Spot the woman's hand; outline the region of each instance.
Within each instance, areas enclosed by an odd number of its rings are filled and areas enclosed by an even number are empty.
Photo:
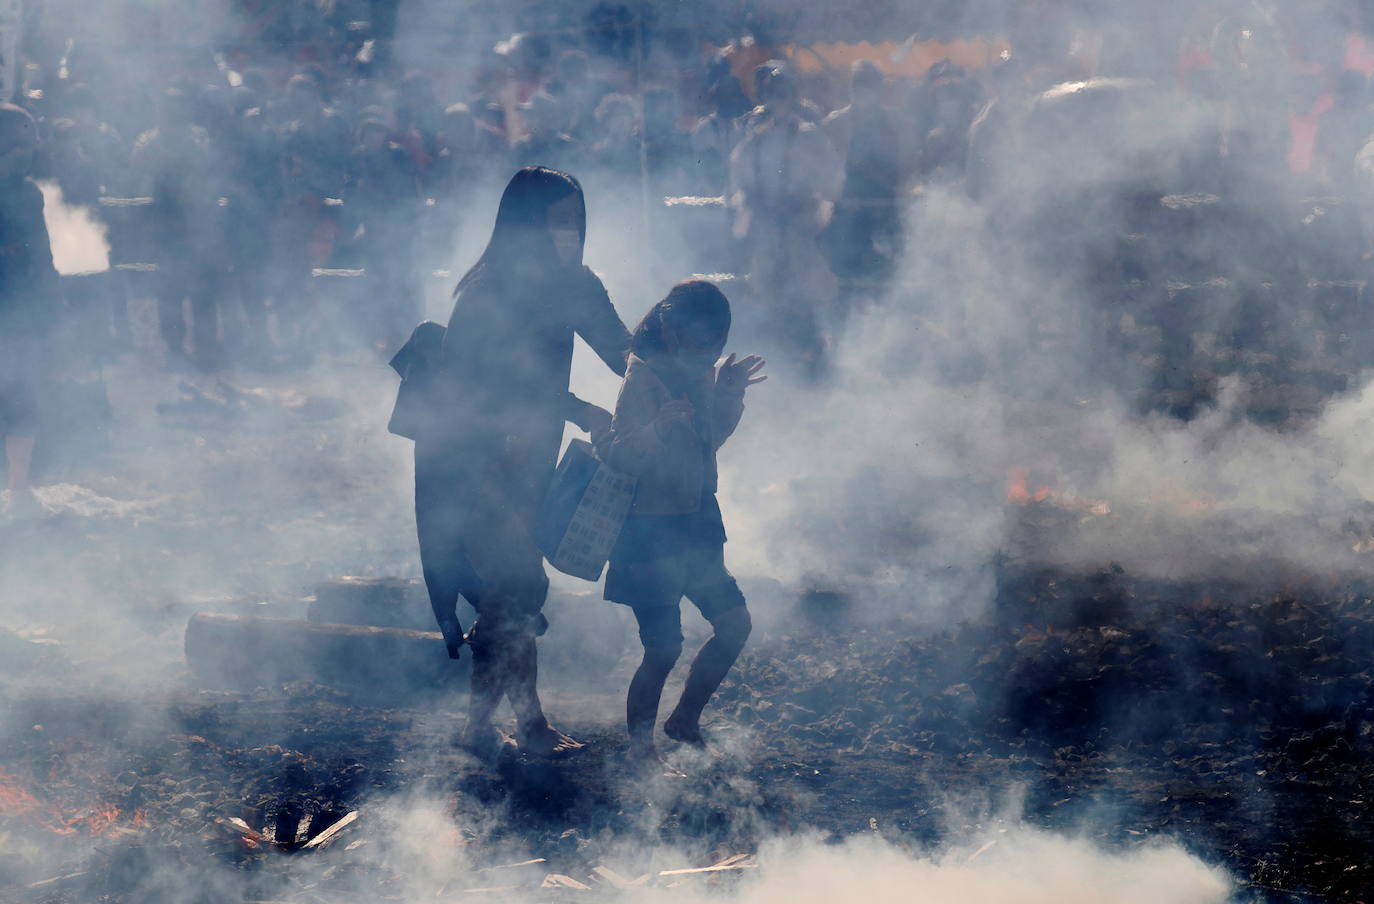
[[[465,635],[456,617],[450,618],[445,618],[439,621],[440,631],[443,637],[447,652],[450,659],[459,659],[462,646],[466,643]]]
[[[577,424],[578,427],[588,433],[593,444],[597,443],[610,429],[612,422],[612,415],[604,409],[589,403],[585,408]]]
[[[748,387],[766,380],[767,376],[756,376],[766,362],[759,355],[749,355],[736,362],[736,356],[733,352],[725,359],[718,371],[716,385],[718,390],[726,393],[742,395]]]

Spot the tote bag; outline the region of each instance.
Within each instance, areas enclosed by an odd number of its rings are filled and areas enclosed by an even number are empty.
[[[627,517],[635,491],[636,480],[600,462],[591,443],[573,439],[558,466],[536,522],[536,540],[550,564],[561,572],[590,581],[598,580]]]

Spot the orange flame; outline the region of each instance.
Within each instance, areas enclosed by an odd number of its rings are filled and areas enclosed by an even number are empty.
[[[1043,502],[1051,496],[1053,490],[1048,486],[1040,484],[1032,494],[1028,488],[1028,474],[1027,469],[1020,467],[1012,467],[1008,473],[1007,503],[1025,504],[1031,502]]]
[[[1048,503],[1064,510],[1082,512],[1096,516],[1108,515],[1112,512],[1108,501],[1086,498],[1070,493],[1062,493],[1045,484],[1038,484],[1033,492],[1029,488],[1029,479],[1027,469],[1019,466],[1009,469],[1006,499],[1008,504],[1027,505],[1033,503]]]
[[[147,825],[147,812],[138,808],[125,820],[119,808],[106,803],[99,803],[89,808],[69,810],[45,803],[26,790],[15,777],[0,771],[0,816],[24,818],[58,835],[73,835],[79,831],[92,836],[104,834],[113,830],[139,830]]]

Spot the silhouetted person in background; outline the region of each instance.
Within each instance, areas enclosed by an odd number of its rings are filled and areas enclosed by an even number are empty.
[[[924,81],[910,94],[908,108],[914,135],[906,144],[910,154],[907,164],[913,180],[918,183],[959,181],[963,179],[968,161],[970,128],[982,108],[982,95],[980,85],[960,67],[943,61],[930,68]]]
[[[590,62],[586,53],[579,50],[569,50],[561,54],[556,65],[554,76],[544,90],[558,102],[561,113],[559,130],[575,139],[585,142],[592,139],[595,125],[594,115],[597,106],[606,89],[590,76]]]
[[[289,79],[280,101],[270,107],[282,160],[285,193],[275,221],[273,234],[276,320],[284,342],[298,349],[306,360],[322,333],[314,321],[321,309],[320,284],[310,276],[315,269],[331,267],[339,241],[341,214],[333,202],[342,197],[347,179],[351,134],[345,120],[325,104],[317,82],[304,72]]]
[[[1011,178],[1006,155],[1014,149],[1020,125],[1034,97],[1028,83],[1022,59],[1009,55],[992,68],[990,79],[992,85],[991,98],[975,116],[969,128],[964,187],[969,197],[978,202],[983,202],[1003,190],[1003,181]],[[904,181],[913,175],[904,173]]]
[[[415,172],[421,177],[427,172],[437,152],[436,137],[440,127],[443,109],[435,99],[432,84],[428,78],[419,74],[411,74],[404,79],[398,91],[396,108],[397,124],[394,140],[409,156]]]
[[[669,89],[659,88],[645,92],[643,99],[644,158],[651,197],[676,196],[690,193],[693,180],[689,174],[690,160],[690,135],[680,127],[679,121],[681,114],[677,96]]]
[[[232,124],[226,135],[223,150],[229,162],[225,191],[229,206],[225,213],[229,262],[228,297],[236,303],[236,312],[227,305],[221,312],[225,337],[235,358],[261,362],[269,355],[272,345],[268,321],[268,301],[273,295],[272,247],[273,221],[285,195],[283,161],[276,135],[270,130],[260,97],[245,92],[237,99]]]
[[[102,119],[89,85],[80,82],[64,91],[62,101],[63,117],[71,122],[71,139],[78,159],[70,162],[84,170],[76,177],[76,181],[89,181],[90,189],[78,188],[75,194],[68,192],[64,182],[64,192],[68,199],[78,199],[79,203],[92,203],[99,194],[120,195],[127,186],[119,184],[121,179],[127,179],[126,164],[130,146],[113,126]]]
[[[43,212],[44,202],[40,190],[29,178],[38,144],[35,124],[26,110],[7,104],[0,106],[0,435],[3,439],[7,481],[7,498],[0,513],[16,519],[40,513],[42,509],[31,492],[30,477],[42,396],[52,365],[52,351],[46,340],[60,314],[61,299]]]
[[[819,129],[799,115],[797,88],[781,62],[762,64],[756,73],[757,93],[764,105],[753,113],[749,132],[730,156],[736,236],[746,241],[752,286],[760,299],[766,300],[770,332],[785,347],[789,362],[814,379],[826,368],[826,320],[832,317],[837,291],[836,281],[828,266],[819,240],[830,216],[843,171],[837,153]]]
[[[716,368],[728,337],[731,319],[729,302],[714,284],[696,279],[679,284],[647,313],[633,334],[629,363],[610,430],[597,446],[606,463],[638,479],[632,509],[611,556],[604,597],[633,608],[645,653],[628,690],[626,715],[633,759],[653,768],[661,767],[653,736],[664,683],[683,650],[680,603],[685,595],[712,625],[713,635],[696,655],[679,701],[663,728],[670,738],[695,747],[706,745],[700,726],[701,713],[742,650],[752,627],[745,599],[724,561],[725,529],[716,496],[718,480],[716,453],[740,423],[746,388],[767,378],[757,375],[764,362],[754,355],[736,361],[733,354]]]
[[[467,211],[475,192],[483,183],[504,149],[492,146],[492,133],[481,129],[467,104],[458,103],[447,106],[435,137],[436,156],[424,176],[422,188],[426,197],[434,200],[435,206],[426,220],[421,253],[421,272],[449,267],[451,250],[458,246]]]
[[[595,111],[595,118],[599,136],[591,150],[591,158],[598,167],[623,179],[638,179],[641,169],[641,145],[634,102],[627,96],[620,94],[609,94],[602,99]]]
[[[693,171],[693,192],[710,197],[727,194],[729,157],[740,136],[740,121],[752,108],[725,56],[718,54],[712,59],[704,76],[704,96],[709,112],[692,127],[690,141],[692,155],[696,165]]]
[[[421,311],[414,248],[420,237],[416,234],[423,208],[419,189],[420,173],[412,155],[398,142],[391,140],[385,121],[371,116],[360,124],[350,166],[349,182],[345,192],[345,208],[358,239],[358,258],[367,272],[369,305],[374,309],[368,313],[376,328],[369,334],[385,337],[386,347],[393,347],[420,319]]]
[[[520,107],[528,133],[511,148],[511,161],[516,167],[545,165],[563,168],[573,168],[577,163],[581,148],[580,143],[560,130],[562,115],[558,102],[553,98],[541,92],[533,96]]]
[[[487,151],[475,117],[466,103],[455,103],[446,108],[435,139],[436,155],[424,181],[426,191],[439,202],[459,203],[470,191],[473,183],[489,162],[484,158]]]
[[[463,594],[479,613],[467,637],[473,652],[471,707],[464,743],[483,756],[494,752],[503,740],[492,719],[502,697],[509,698],[518,720],[517,740],[522,750],[541,755],[565,754],[581,746],[548,724],[538,695],[536,638],[548,628],[542,609],[549,589],[542,556],[532,536],[534,519],[553,474],[565,422],[572,422],[596,438],[610,425],[610,414],[568,392],[574,335],[580,335],[614,373],[623,374],[629,338],[599,279],[582,262],[586,217],[581,185],[569,175],[539,167],[521,169],[505,188],[488,248],[459,283],[443,346],[432,422],[416,438],[416,517],[424,576],[434,611],[447,636],[453,633],[457,595]]]
[[[218,299],[225,281],[216,265],[222,263],[223,215],[217,204],[224,172],[212,166],[209,135],[194,123],[195,108],[191,98],[180,88],[171,88],[162,99],[157,127],[140,136],[133,150],[133,165],[140,175],[144,192],[152,198],[152,230],[158,251],[158,320],[169,367],[178,368],[193,364],[200,370],[216,370],[222,362],[218,333]],[[187,349],[188,325],[184,304],[189,301],[191,349]]]
[[[901,220],[897,202],[901,183],[901,134],[894,120],[882,106],[884,76],[873,63],[861,62],[854,65],[851,80],[851,104],[830,114],[822,126],[844,158],[844,185],[828,230],[831,268],[839,279],[845,299],[859,291],[880,292],[890,275],[899,249]]]

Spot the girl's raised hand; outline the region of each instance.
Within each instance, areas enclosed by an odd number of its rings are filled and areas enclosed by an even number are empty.
[[[749,355],[737,361],[735,353],[731,353],[721,365],[717,377],[717,388],[723,391],[733,393],[743,393],[747,387],[765,381],[768,377],[757,375],[766,362],[759,355]]]

